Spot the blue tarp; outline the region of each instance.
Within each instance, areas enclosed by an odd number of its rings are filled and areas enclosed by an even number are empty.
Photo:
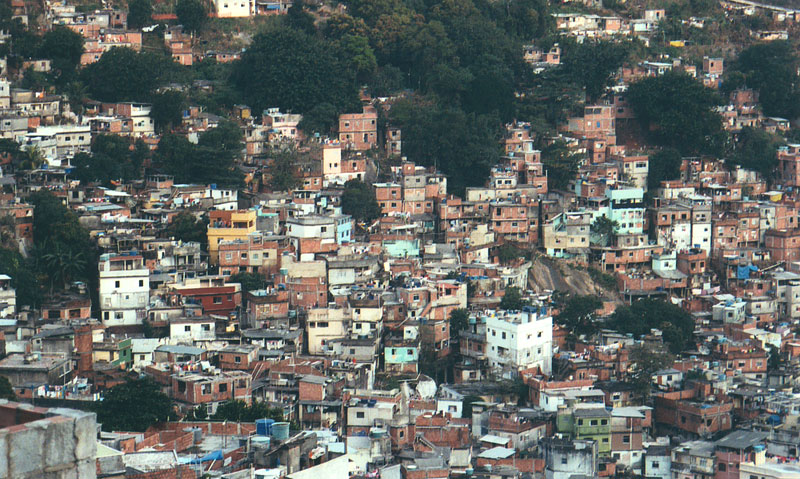
[[[223,454],[222,450],[216,450],[200,458],[194,459],[189,462],[191,464],[197,464],[205,462],[213,461],[218,460],[223,460]]]
[[[750,279],[750,273],[754,271],[758,271],[758,267],[751,265],[745,266],[737,266],[737,279]]]

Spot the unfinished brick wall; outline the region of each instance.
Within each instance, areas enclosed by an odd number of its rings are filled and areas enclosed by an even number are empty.
[[[0,400],[0,472],[0,477],[11,477],[21,479],[47,478],[58,479],[73,477],[92,479],[96,478],[96,467],[95,463],[97,426],[95,414],[62,408],[38,408],[30,405]]]

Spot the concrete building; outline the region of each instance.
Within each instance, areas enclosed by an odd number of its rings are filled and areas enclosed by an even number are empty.
[[[14,479],[64,479],[71,478],[96,479],[97,433],[96,414],[61,408],[45,409],[3,400],[0,404],[0,449],[3,453],[0,463],[0,477]]]
[[[499,311],[496,316],[489,316],[486,320],[487,353],[490,367],[503,375],[514,377],[519,369],[540,368],[545,375],[550,374],[552,361],[552,317],[532,307],[526,307],[522,312]]]
[[[145,315],[150,296],[149,271],[144,264],[144,260],[141,255],[127,254],[105,254],[100,257],[99,268],[100,287],[99,292],[99,297],[103,323],[107,326],[115,326],[140,324]]]

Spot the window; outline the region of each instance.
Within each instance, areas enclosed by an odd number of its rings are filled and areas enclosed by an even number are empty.
[[[625,444],[629,444],[630,442],[630,435],[623,435],[623,443]]]
[[[144,285],[144,280],[139,280],[139,287],[143,287]]]
[[[600,424],[603,425],[607,425],[608,423],[609,422],[605,419],[601,420]]]
[[[223,384],[219,384],[219,391],[220,393],[227,392],[227,387],[228,387],[227,383],[221,383]]]
[[[598,421],[596,420],[591,420],[591,426],[596,426],[598,425]]]
[[[203,331],[210,331],[210,324],[203,324],[201,327]]]
[[[357,351],[353,348],[352,347],[349,351],[349,354],[354,355],[356,352]]]
[[[727,464],[725,463],[720,462],[718,465],[718,470],[722,472],[728,471],[727,470]]]
[[[191,330],[191,326],[189,325],[185,325],[184,327],[184,331],[186,332],[190,332]]]
[[[121,312],[116,312],[115,315],[115,319],[120,320],[124,319],[123,318],[123,313]]]
[[[568,464],[567,463],[567,458],[566,456],[562,456],[561,460],[561,464],[564,465]]]
[[[115,281],[115,288],[119,288],[120,286],[120,281],[116,280],[118,281]]]
[[[213,304],[221,304],[222,302],[222,297],[220,296],[214,296],[213,299]]]
[[[356,413],[356,417],[359,418],[363,418],[365,417],[365,413],[361,411],[357,412]]]
[[[578,425],[581,426],[583,425],[583,419],[579,419],[578,421]]]
[[[414,353],[413,349],[407,349],[407,354],[409,355],[413,355],[413,351]]]
[[[239,363],[241,363],[241,356],[234,356],[234,362],[238,364]]]

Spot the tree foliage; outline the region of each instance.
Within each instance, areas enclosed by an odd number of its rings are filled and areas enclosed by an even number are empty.
[[[581,155],[570,152],[565,142],[560,139],[548,145],[543,149],[541,154],[542,162],[547,169],[548,177],[548,188],[554,190],[564,190],[568,188],[570,182],[576,175],[579,163],[581,159]]]
[[[653,328],[662,330],[662,339],[672,353],[678,353],[693,346],[694,321],[691,315],[676,305],[664,301],[653,299],[642,299],[627,305],[618,307],[608,320],[607,326],[621,333],[630,333],[636,338],[649,334]]]
[[[778,165],[777,150],[781,142],[778,138],[766,131],[758,128],[744,127],[736,135],[729,161],[733,164],[759,172],[767,178],[772,178]]]
[[[652,378],[653,374],[660,370],[668,368],[674,363],[674,356],[662,348],[650,348],[644,345],[636,345],[631,348],[629,352],[629,363],[633,368],[633,372],[629,375],[629,379],[635,386],[638,392],[645,394],[648,393],[652,384]]]
[[[231,283],[239,283],[241,286],[242,295],[250,291],[264,289],[268,284],[264,276],[260,274],[247,272],[240,272],[230,276],[227,281]]]
[[[228,401],[219,405],[214,415],[213,414],[211,419],[221,421],[223,420],[241,422],[253,422],[259,419],[263,419],[270,418],[277,421],[284,421],[283,410],[276,408],[270,408],[268,404],[261,402],[255,402],[248,406],[244,401],[238,400],[234,401]]]
[[[180,125],[183,118],[183,111],[186,105],[186,98],[184,94],[178,91],[170,90],[161,93],[157,93],[152,96],[152,106],[149,116],[153,119],[157,131],[162,132],[170,131],[172,128]]]
[[[488,176],[491,167],[499,161],[500,155],[499,140],[501,136],[500,125],[496,119],[485,115],[469,114],[462,110],[446,106],[442,107],[423,98],[399,101],[395,104],[390,113],[391,122],[403,128],[403,154],[419,165],[436,167],[448,176],[448,190],[458,194],[463,193],[466,187],[482,185]]]
[[[652,191],[660,187],[662,181],[679,179],[682,157],[679,151],[674,148],[664,148],[649,156],[648,175],[648,190]]]
[[[503,310],[521,310],[525,306],[529,304],[527,300],[524,299],[522,292],[519,287],[507,287],[505,290],[500,303],[499,308]]]
[[[721,102],[717,94],[686,74],[675,72],[670,72],[660,76],[645,78],[631,85],[627,93],[628,101],[635,113],[638,120],[649,134],[651,140],[660,145],[674,148],[686,155],[709,154],[718,154],[722,152],[726,142],[726,135],[722,128],[722,119],[715,109]]]
[[[167,236],[183,242],[196,242],[202,245],[207,245],[207,233],[208,219],[205,215],[201,220],[195,214],[188,210],[184,210],[174,217],[166,229]]]
[[[624,43],[617,41],[586,41],[580,44],[569,42],[562,42],[564,48],[562,53],[563,67],[569,80],[584,88],[588,102],[596,101],[604,94],[606,89],[611,83],[613,76],[630,55],[631,47],[628,43]]]
[[[8,378],[4,376],[0,376],[0,399],[4,399],[14,401],[17,399],[12,386]]]
[[[162,392],[160,386],[151,379],[147,378],[128,382],[112,387],[104,393],[103,400],[97,405],[97,419],[105,431],[129,431],[142,432],[155,423],[167,421],[173,414],[173,406],[168,396]]]
[[[274,191],[290,191],[297,188],[303,183],[298,173],[297,165],[299,158],[299,152],[294,148],[276,148],[268,153],[270,160],[267,170],[269,174],[269,187]]]
[[[64,26],[57,26],[43,36],[40,51],[40,55],[51,60],[51,68],[59,84],[65,84],[75,78],[77,68],[81,63],[81,57],[84,49],[83,46],[84,41],[82,35]]]
[[[196,145],[190,142],[185,136],[169,133],[162,136],[153,159],[154,163],[164,173],[174,176],[176,182],[182,183],[215,184],[227,186],[239,185],[242,181],[242,173],[234,166],[234,160],[241,154],[242,146],[242,133],[238,125],[229,121],[221,121],[218,126],[202,133]]]
[[[359,180],[354,179],[346,182],[344,191],[341,200],[343,213],[351,215],[356,221],[363,222],[370,222],[379,217],[381,213],[381,209],[377,202],[373,188],[369,185]]]
[[[208,19],[208,13],[205,4],[202,0],[178,0],[175,9],[175,14],[177,15],[179,23],[187,30],[191,32],[198,32],[204,27]]]
[[[98,61],[89,65],[82,70],[81,78],[92,98],[99,101],[109,102],[128,101],[148,101],[156,88],[162,84],[178,77],[179,66],[171,58],[162,54],[147,52],[138,52],[126,47],[115,47],[105,52]]]
[[[127,26],[131,29],[139,29],[152,23],[152,15],[153,11],[152,2],[149,0],[129,0],[128,5]]]
[[[142,166],[144,161],[150,154],[149,148],[140,138],[132,144],[130,139],[116,135],[101,134],[94,137],[92,141],[92,150],[90,154],[80,153],[75,156],[72,161],[74,168],[70,175],[85,184],[95,181],[107,185],[112,181],[118,180],[127,181],[140,178],[142,173]]]
[[[17,306],[30,306],[34,308],[38,307],[41,303],[41,292],[38,278],[35,272],[35,266],[32,260],[24,258],[17,248],[0,248],[0,274],[5,274],[11,277],[11,284],[16,290]]]
[[[449,319],[450,323],[450,327],[451,337],[458,337],[458,332],[469,328],[469,314],[468,310],[462,308],[451,310]]]
[[[334,105],[336,111],[355,110],[358,106],[357,92],[352,71],[335,55],[330,43],[315,36],[280,25],[272,25],[257,36],[234,68],[231,79],[249,105],[259,111],[271,107],[279,107],[285,111],[306,112],[323,103]]]
[[[798,59],[794,48],[787,40],[753,44],[743,50],[732,65],[731,71],[741,73],[744,83],[748,87],[756,90],[759,94],[759,102],[766,115],[792,119],[800,115],[800,82],[798,76]]]
[[[589,337],[596,333],[598,329],[596,322],[596,311],[603,307],[603,302],[596,296],[586,296],[574,295],[568,299],[555,319],[557,323],[565,328],[573,340],[583,336]]]

